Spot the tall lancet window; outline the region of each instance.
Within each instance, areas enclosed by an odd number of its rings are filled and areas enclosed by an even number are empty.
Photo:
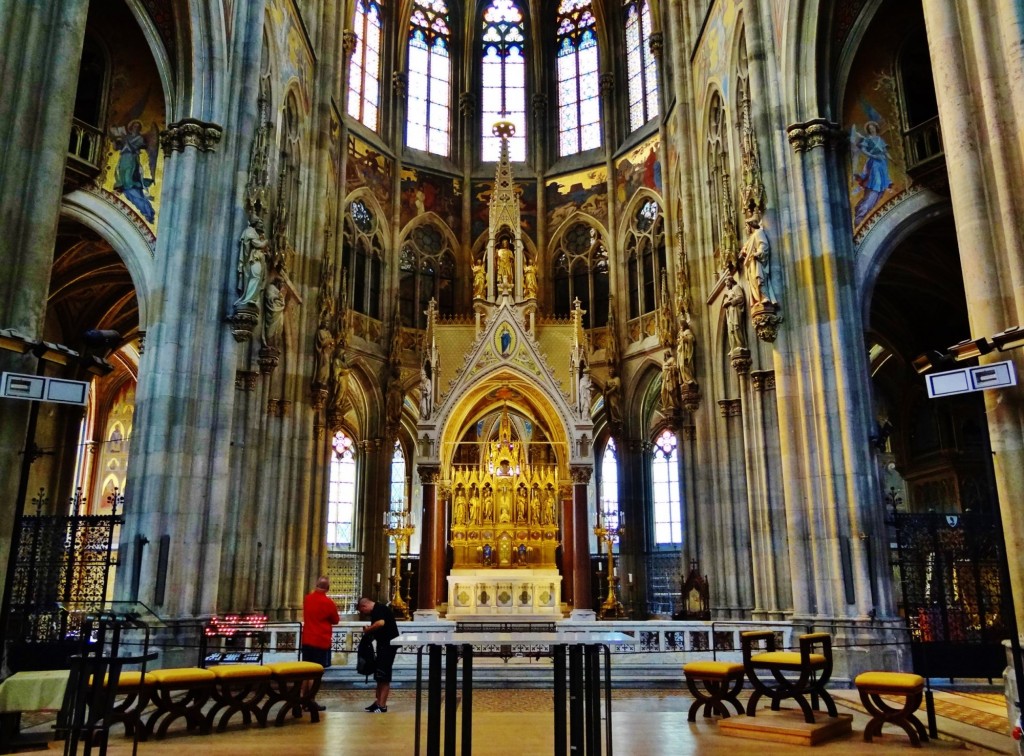
[[[482,160],[496,162],[500,155],[500,138],[492,134],[492,127],[496,121],[504,119],[513,122],[516,134],[509,140],[510,161],[524,161],[526,157],[526,94],[525,25],[523,13],[513,0],[493,0],[483,13],[482,104]]]
[[[408,69],[407,146],[447,157],[450,153],[450,98],[451,84],[450,31],[448,24],[448,7],[444,0],[415,0],[410,21],[408,51]]]
[[[650,48],[650,39],[652,32],[652,18],[648,0],[625,0],[625,25],[630,131],[636,130],[659,114],[658,93],[658,77],[657,64],[653,53]]]
[[[356,45],[352,56],[349,73],[349,93],[347,110],[348,115],[360,121],[369,128],[376,131],[378,127],[378,115],[380,99],[380,82],[382,19],[381,7],[373,0],[356,0],[353,26],[356,37]]]
[[[617,450],[614,440],[610,437],[601,460],[601,483],[600,487],[601,507],[603,512],[614,512],[619,510],[618,475]]]
[[[651,474],[653,494],[655,542],[657,545],[670,546],[682,544],[682,532],[680,502],[679,460],[676,435],[670,430],[666,429],[658,437],[655,442],[653,459],[651,465]]]
[[[329,548],[340,549],[353,547],[353,526],[355,509],[356,475],[355,443],[344,431],[338,431],[333,438],[328,497],[327,532],[327,544]]]
[[[391,482],[390,511],[403,511],[407,510],[406,477],[406,460],[400,443],[395,441],[391,469]]]
[[[601,143],[598,49],[594,15],[591,9],[591,0],[562,0],[558,8],[557,57],[559,119],[559,155],[564,156],[599,147]]]

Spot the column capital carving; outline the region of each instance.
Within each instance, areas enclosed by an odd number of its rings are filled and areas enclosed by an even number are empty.
[[[405,93],[407,85],[407,76],[403,72],[395,71],[392,75],[392,86],[395,94],[401,97]]]
[[[731,417],[739,417],[741,414],[741,400],[737,398],[738,399],[727,399],[718,401],[721,416],[726,418]]]
[[[438,466],[430,465],[421,465],[417,467],[417,472],[423,485],[434,485],[440,482],[440,469]]]
[[[838,142],[843,133],[839,125],[824,118],[816,118],[803,123],[793,124],[787,127],[787,137],[796,152],[809,151],[818,147],[830,148]]]
[[[599,81],[600,92],[602,96],[608,97],[612,95],[614,91],[615,76],[611,71],[600,74]]]
[[[763,370],[759,371],[752,371],[750,375],[752,386],[755,391],[767,391],[774,390],[775,386],[775,374],[773,370]]]
[[[661,59],[664,46],[664,33],[659,31],[650,34],[648,42],[651,51],[657,59]]]
[[[352,29],[345,29],[342,34],[342,46],[344,57],[347,59],[351,58],[357,43],[357,35]]]
[[[572,465],[570,468],[570,473],[573,483],[577,485],[584,485],[588,484],[593,473],[593,468],[589,465]]]
[[[210,122],[204,122],[197,119],[187,118],[169,125],[160,134],[160,142],[165,157],[169,157],[174,152],[182,152],[185,148],[190,147],[206,152],[213,151],[223,136],[223,129],[220,125]]]
[[[259,374],[253,371],[246,371],[240,370],[236,372],[235,383],[235,389],[243,391],[251,391],[255,389],[256,385],[256,380]]]

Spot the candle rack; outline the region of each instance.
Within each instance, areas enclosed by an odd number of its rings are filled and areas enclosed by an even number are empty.
[[[393,594],[390,602],[390,606],[396,618],[406,620],[410,618],[409,607],[402,595],[401,565],[402,553],[408,546],[415,528],[410,522],[410,512],[406,510],[387,510],[384,515],[384,532],[389,538],[394,540],[396,552],[395,567],[395,578],[392,582],[393,586]]]
[[[599,544],[603,543],[607,548],[608,590],[606,597],[598,609],[597,615],[599,619],[626,619],[626,612],[617,595],[617,589],[620,581],[615,563],[614,544],[619,541],[624,531],[624,515],[621,510],[605,509],[599,507],[597,511],[597,524],[594,529],[594,533],[599,540]]]

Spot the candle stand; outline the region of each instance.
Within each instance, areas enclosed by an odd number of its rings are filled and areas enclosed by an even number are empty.
[[[392,582],[393,586],[393,594],[390,601],[390,606],[396,618],[404,620],[410,619],[409,608],[402,595],[401,576],[401,559],[403,551],[408,547],[411,536],[415,529],[409,522],[409,511],[403,511],[387,510],[384,516],[384,532],[389,538],[394,540],[396,552],[395,571],[395,578]]]
[[[624,608],[616,593],[620,579],[617,574],[613,547],[615,543],[619,541],[624,530],[623,522],[624,518],[622,510],[602,510],[599,506],[597,514],[597,524],[593,531],[597,537],[607,548],[608,566],[608,590],[606,598],[598,609],[597,615],[599,619],[623,619],[627,616]]]

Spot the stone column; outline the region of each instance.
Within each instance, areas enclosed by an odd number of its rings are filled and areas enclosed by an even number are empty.
[[[572,487],[564,486],[559,489],[558,493],[561,503],[561,539],[562,553],[561,566],[562,588],[562,601],[567,605],[573,608],[589,608],[589,597],[580,596],[581,605],[576,603],[575,583],[578,545],[578,524],[575,512],[575,501]],[[583,551],[589,554],[589,542],[585,543]]]
[[[446,600],[447,592],[445,587],[446,559],[446,528],[445,505],[443,497],[439,496],[439,468],[435,466],[419,466],[418,471],[420,477],[422,494],[422,526],[423,530],[421,540],[418,608],[426,610],[433,609]]]
[[[0,103],[0,197],[0,258],[5,268],[0,280],[0,328],[14,328],[31,338],[42,338],[63,185],[63,175],[77,86],[78,70],[84,39],[89,0],[40,0],[0,4],[0,79],[5,85]],[[6,568],[30,403],[4,400],[0,420],[0,531],[0,565]],[[0,350],[0,371],[36,373],[35,359]]]
[[[593,609],[590,579],[590,527],[588,501],[589,485],[593,471],[591,465],[573,465],[571,469],[572,483],[571,503],[573,519],[573,571],[571,577],[573,589],[574,607],[582,609]]]
[[[962,268],[972,338],[988,337],[1012,325],[1024,325],[1024,185],[1020,160],[1024,119],[1024,76],[1022,72],[1022,18],[1014,2],[979,6],[967,0],[929,0],[923,6]],[[1017,501],[1024,486],[1024,390],[1017,388],[983,392],[1018,627],[1024,628],[1024,523]],[[1024,354],[1019,350],[980,357],[981,364],[1012,358],[1019,374],[1024,368]]]
[[[377,572],[382,575],[382,595],[390,574],[390,540],[383,532],[383,519],[385,511],[390,507],[389,485],[390,481],[391,451],[384,438],[379,437],[366,440],[359,445],[364,458],[361,477],[361,490],[357,498],[357,508],[362,514],[363,520],[362,533],[364,548],[364,559],[362,580],[364,595],[373,596],[372,590]]]

